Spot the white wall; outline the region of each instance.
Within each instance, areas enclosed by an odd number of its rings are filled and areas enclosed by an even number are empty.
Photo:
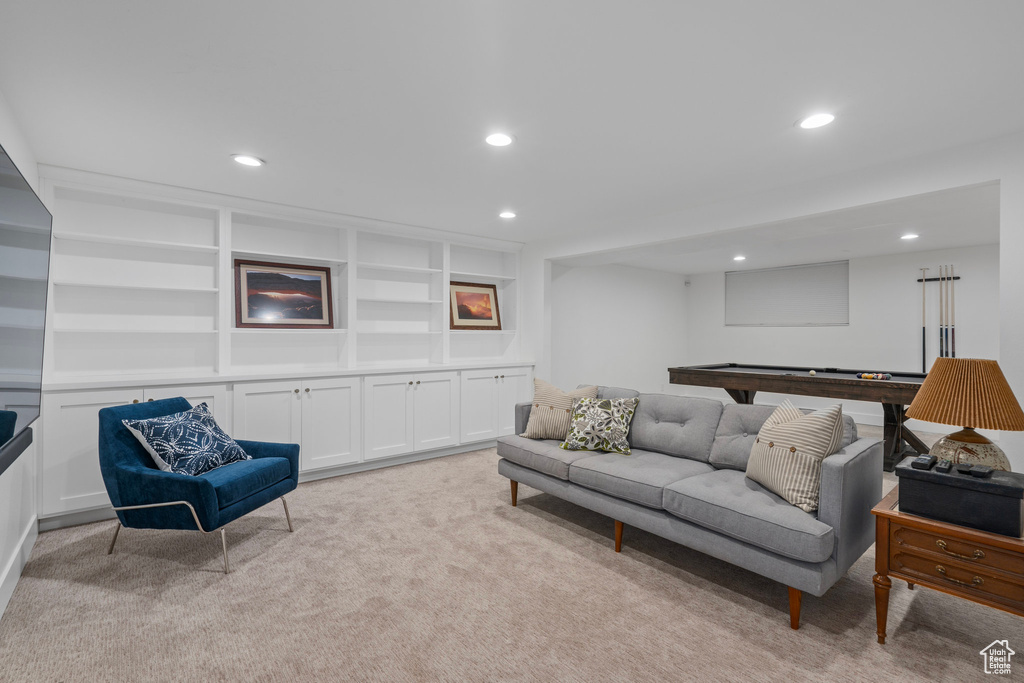
[[[0,477],[0,615],[5,608],[12,594],[37,537],[36,496],[37,447],[34,442]],[[0,143],[34,188],[38,190],[37,162],[1,92],[0,94]],[[37,439],[40,432],[37,421],[33,429]]]
[[[551,368],[550,381],[562,389],[571,389],[582,383],[627,387],[643,392],[658,392],[667,380],[667,367],[684,364],[686,352],[684,277],[676,274],[621,266],[569,268],[555,264],[551,269],[551,355],[557,360]],[[537,377],[548,377],[538,371]]]
[[[962,279],[956,285],[957,356],[962,357],[999,358],[999,249],[997,244],[962,249],[933,251],[850,260],[850,324],[846,326],[806,327],[740,327],[724,325],[724,273],[691,275],[687,313],[688,364],[720,362],[854,368],[868,370],[921,372],[921,300],[920,267],[930,267],[929,277],[936,273],[939,264],[953,264]],[[928,305],[927,369],[938,353],[938,283],[929,283],[926,300]]]
[[[812,327],[736,327],[724,325],[724,273],[691,275],[687,310],[688,364],[734,362],[755,364],[838,367],[868,371],[921,371],[921,302],[920,267],[928,267],[930,278],[940,264],[953,264],[961,280],[956,284],[957,357],[999,358],[999,245],[986,245],[969,248],[931,251],[850,260],[850,324],[846,326]],[[927,292],[927,368],[931,367],[938,352],[938,283],[930,283]],[[845,400],[844,411],[863,424],[883,424],[880,404]],[[665,387],[669,393],[725,398],[724,390],[698,387]],[[834,400],[800,396],[798,406],[815,408],[833,404]],[[954,430],[949,426],[910,422],[909,427],[943,434]],[[783,396],[763,393],[755,397],[758,403],[777,404]],[[998,433],[988,433],[991,438],[999,438]]]

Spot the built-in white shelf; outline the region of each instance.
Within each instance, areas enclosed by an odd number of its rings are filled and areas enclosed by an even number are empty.
[[[178,286],[166,286],[131,284],[98,283],[77,281],[56,280],[52,283],[56,286],[101,288],[108,289],[121,289],[155,291],[194,293],[215,293],[219,292],[219,288],[205,288]]]
[[[311,334],[336,335],[347,334],[349,330],[340,328],[328,329],[324,329],[314,328],[310,329],[296,328],[231,328],[231,333],[244,334]]]
[[[450,274],[452,280],[460,280],[464,278],[478,278],[491,280],[508,281],[516,280],[515,276],[511,276],[488,273],[467,272],[459,271],[451,271]]]
[[[449,333],[453,335],[479,335],[490,336],[513,335],[517,334],[515,330],[450,330]]]
[[[443,333],[439,331],[427,331],[405,330],[381,331],[371,331],[361,330],[356,333],[363,335],[439,335]]]
[[[434,268],[407,266],[402,265],[386,264],[367,262],[357,262],[358,269],[371,269],[383,271],[431,274],[444,272],[439,268]]]
[[[431,300],[419,299],[391,298],[379,297],[358,297],[358,301],[381,303],[412,304],[440,304],[444,302],[439,299],[429,299]]]
[[[339,265],[347,263],[347,259],[314,257],[305,255],[276,252],[268,252],[249,250],[232,250],[233,258],[253,259],[258,260],[275,261],[283,259],[293,261],[302,261],[312,264]]]
[[[209,335],[216,334],[217,330],[162,329],[114,328],[78,328],[59,327],[53,328],[53,332],[61,334],[116,334],[120,335],[129,334],[157,334],[161,335],[170,334],[197,335]]]
[[[114,245],[163,250],[177,250],[181,251],[216,254],[219,250],[218,246],[192,244],[164,241],[154,241],[108,236],[67,233],[56,233],[52,236],[57,240]]]

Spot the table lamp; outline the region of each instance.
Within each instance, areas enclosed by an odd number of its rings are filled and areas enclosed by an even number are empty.
[[[956,358],[937,358],[906,414],[909,418],[950,425],[964,425],[962,430],[942,437],[930,450],[930,454],[954,462],[987,465],[996,469],[1009,471],[1011,466],[1003,451],[989,439],[975,432],[975,428],[1015,431],[1024,431],[1024,414],[996,361],[992,360]]]

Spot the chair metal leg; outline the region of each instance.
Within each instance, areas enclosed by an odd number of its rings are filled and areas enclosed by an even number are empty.
[[[120,531],[122,525],[119,520],[112,539],[108,548],[108,555],[112,554],[114,547]]]
[[[229,568],[228,553],[227,549],[225,528],[222,527],[220,530],[221,534],[223,551],[224,557],[224,573],[227,574],[229,573]]]
[[[283,495],[281,498],[284,508],[288,525],[289,531],[292,532],[294,531],[288,507],[287,502]]]

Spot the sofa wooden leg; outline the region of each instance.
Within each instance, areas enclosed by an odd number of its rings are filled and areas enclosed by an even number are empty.
[[[790,620],[792,630],[799,630],[802,592],[794,588],[790,587],[788,588],[789,598]]]
[[[615,552],[621,552],[621,547],[623,531],[623,524],[621,521],[615,520]]]
[[[517,506],[518,481],[510,480],[511,490],[511,502],[513,507]]]

